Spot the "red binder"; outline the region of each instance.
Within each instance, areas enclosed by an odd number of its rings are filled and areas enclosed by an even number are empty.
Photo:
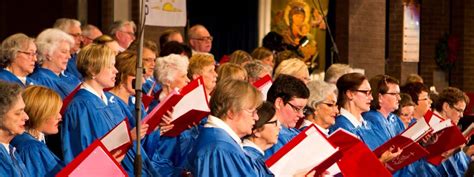
[[[329,143],[324,134],[322,133],[312,124],[285,145],[266,161],[266,164],[273,173],[277,176],[292,176],[298,173],[316,171],[317,175],[319,175],[324,172],[339,160],[342,155],[339,150]],[[312,154],[309,157],[308,154]]]
[[[441,164],[441,163],[444,158],[440,155],[447,151],[458,147],[461,145],[466,143],[467,141],[466,139],[458,127],[450,120],[446,120],[432,111],[428,111],[423,118],[428,121],[430,125],[438,135],[437,141],[425,147],[429,152],[429,155],[427,155],[427,161],[433,164],[433,165],[437,165]]]
[[[56,175],[56,177],[80,177],[89,176],[112,177],[127,177],[128,175],[118,162],[115,160],[102,143],[98,140],[96,140],[87,148],[82,152]]]
[[[132,144],[132,140],[129,127],[128,118],[125,118],[125,119],[116,125],[116,126],[100,139],[101,142],[108,151],[113,155],[116,151],[121,150],[120,156],[124,154],[131,148]]]
[[[143,94],[142,97],[142,102],[144,105],[145,109],[148,109],[149,105],[150,105],[154,98],[152,95]]]
[[[389,140],[374,150],[375,156],[379,157],[386,151],[393,147],[396,149],[399,148],[403,150],[401,154],[397,157],[386,163],[387,169],[393,173],[402,168],[416,161],[429,154],[429,152],[422,147],[422,146],[417,142],[433,130],[431,128],[425,120],[426,119],[421,119],[411,126],[405,130],[405,131]]]
[[[342,153],[342,157],[337,163],[344,177],[390,177],[392,176],[388,170],[381,163],[372,151],[362,142],[357,138],[357,136],[343,129],[338,129],[327,138],[333,145],[337,146]]]
[[[173,110],[171,116],[173,120],[171,123],[174,124],[174,128],[162,135],[169,136],[175,136],[179,135],[182,131],[186,130],[189,126],[199,122],[203,118],[208,115],[209,115],[210,111],[207,95],[203,84],[202,77],[199,77],[188,84],[179,91],[174,91],[151,112],[144,118],[143,122],[149,124],[149,128],[147,134],[151,133],[159,124],[163,116],[168,111]]]
[[[61,108],[60,113],[62,115],[64,115],[64,113],[68,105],[72,100],[75,95],[80,89],[82,85],[82,83],[80,83],[70,94],[66,96],[67,97],[63,99],[63,104]]]
[[[265,75],[265,76],[254,82],[253,84],[257,89],[261,91],[263,95],[263,99],[266,100],[266,98],[268,91],[270,88],[272,84],[272,79],[270,75]]]

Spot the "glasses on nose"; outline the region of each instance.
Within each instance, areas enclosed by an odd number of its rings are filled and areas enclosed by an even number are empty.
[[[206,36],[206,37],[192,38],[193,39],[201,41],[213,41],[213,37],[211,36]]]
[[[269,121],[263,124],[274,124],[275,127],[278,126],[278,120],[273,120],[275,121]]]
[[[428,97],[424,98],[419,98],[418,101],[423,101],[430,100],[430,98]]]
[[[121,31],[122,32],[134,37],[135,35],[135,33],[133,32]]]
[[[298,107],[294,105],[289,102],[287,104],[291,106],[293,110],[297,113],[304,113],[304,106],[303,108],[299,107]]]
[[[372,94],[372,90],[354,90],[352,91],[363,93],[367,96],[370,96]]]
[[[74,38],[82,38],[83,37],[81,33],[67,33],[70,35]]]
[[[450,107],[454,109],[456,111],[461,114],[463,114],[464,110],[459,108],[454,107],[456,106],[450,105]]]
[[[321,103],[327,105],[327,106],[332,108],[337,107],[337,104],[335,103],[330,103],[323,102]]]
[[[388,94],[394,96],[400,96],[400,92],[387,92],[389,93],[385,93],[383,94]]]
[[[38,54],[35,52],[20,51],[17,52],[22,53],[28,55],[30,57],[36,57]]]

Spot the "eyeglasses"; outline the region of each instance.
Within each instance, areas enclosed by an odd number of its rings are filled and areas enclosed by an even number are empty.
[[[428,97],[424,98],[419,98],[418,101],[423,101],[430,100],[430,98]]]
[[[274,124],[274,126],[278,126],[278,120],[273,120],[275,121],[269,121],[263,124]]]
[[[328,103],[322,102],[322,104],[324,104],[328,106],[329,107],[334,108],[332,107],[337,107],[337,104],[335,103]]]
[[[401,113],[400,116],[406,117],[414,115],[411,113]]]
[[[295,112],[300,113],[304,113],[304,107],[302,108],[300,108],[294,105],[289,102],[287,104],[291,106]]]
[[[74,33],[67,33],[70,35],[74,38],[82,38],[83,37],[81,33],[77,33],[73,34]]]
[[[206,37],[193,38],[191,39],[202,41],[213,41],[213,37],[212,36],[208,36]]]
[[[455,106],[451,105],[449,106],[454,109],[456,111],[462,114],[464,111],[463,109],[457,108]]]
[[[37,57],[38,54],[35,52],[34,52],[20,51],[20,50],[17,52],[22,53],[28,55],[30,57]]]
[[[135,33],[133,32],[120,31],[134,37],[135,35]]]
[[[363,93],[367,96],[371,95],[372,94],[372,90],[354,90],[352,91]]]
[[[400,92],[387,92],[389,93],[385,93],[383,94],[388,94],[394,96],[400,96]]]

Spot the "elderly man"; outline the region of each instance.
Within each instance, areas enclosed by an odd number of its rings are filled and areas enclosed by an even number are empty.
[[[190,28],[188,33],[189,43],[189,44],[193,51],[193,54],[198,53],[208,53],[211,51],[213,38],[210,34],[209,32],[203,25],[197,24]]]
[[[104,34],[95,26],[90,24],[88,24],[82,27],[83,46],[87,46],[89,44],[93,42],[93,40],[102,35]]]
[[[135,23],[132,21],[117,21],[113,23],[111,27],[110,34],[118,43],[120,47],[119,50],[121,52],[125,51],[131,44],[135,39],[135,35],[136,27]]]
[[[61,19],[57,19],[53,26],[53,27],[65,32],[72,36],[74,40],[74,44],[70,49],[71,56],[68,62],[66,70],[69,73],[73,75],[79,79],[82,80],[82,76],[77,69],[76,62],[76,57],[81,45],[82,39],[82,35],[81,24],[78,20],[66,18],[59,18]]]

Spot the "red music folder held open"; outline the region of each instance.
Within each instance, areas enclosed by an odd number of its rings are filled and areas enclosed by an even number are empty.
[[[292,176],[299,173],[308,173],[315,170],[318,175],[324,172],[339,160],[342,155],[337,148],[330,144],[323,133],[322,133],[312,124],[285,145],[266,161],[266,164],[275,176]]]
[[[166,98],[156,107],[143,119],[143,123],[147,123],[149,127],[147,134],[151,133],[154,129],[158,126],[166,112],[172,110],[172,124],[174,124],[174,128],[162,135],[167,136],[176,136],[186,129],[190,126],[199,122],[203,118],[208,115],[209,115],[210,111],[207,95],[203,84],[202,77],[199,77],[188,84],[179,91],[174,91]]]
[[[338,129],[329,136],[328,139],[333,145],[337,146],[342,153],[342,157],[337,163],[344,177],[391,177],[391,174],[379,160],[375,155],[362,141],[357,138],[357,136],[343,129]]]
[[[87,148],[82,152],[56,175],[56,177],[82,177],[89,176],[112,177],[128,177],[128,175],[118,162],[116,161],[105,147],[99,140],[96,140]]]
[[[129,127],[128,118],[125,118],[125,119],[116,125],[116,126],[100,139],[101,142],[105,147],[111,154],[114,154],[116,151],[121,150],[120,156],[124,154],[131,148],[132,144],[132,140]]]

